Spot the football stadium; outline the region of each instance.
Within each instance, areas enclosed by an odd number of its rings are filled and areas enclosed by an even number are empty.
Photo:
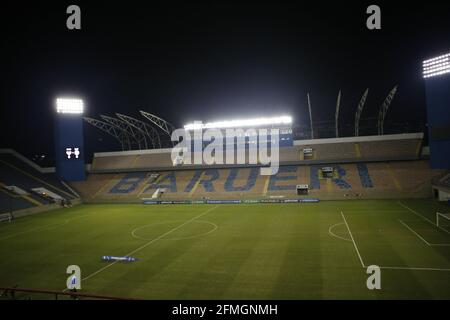
[[[82,132],[73,128],[83,125],[81,108],[79,114],[60,112],[57,121],[61,121],[60,162],[58,168],[42,168],[13,150],[2,150],[0,164],[2,180],[2,219],[7,222],[1,225],[1,255],[10,257],[1,261],[1,281],[7,296],[13,292],[16,297],[37,296],[50,299],[54,291],[64,291],[65,267],[75,264],[81,267],[82,291],[101,297],[160,299],[347,299],[450,298],[450,208],[448,204],[450,173],[445,169],[432,169],[429,148],[423,146],[423,132],[413,133],[300,140],[293,139],[291,124],[278,124],[268,117],[270,128],[279,128],[279,168],[276,174],[260,175],[261,164],[250,165],[251,137],[245,137],[242,144],[235,143],[229,150],[244,153],[244,164],[195,164],[186,157],[173,157],[171,148],[161,148],[95,153],[91,163],[86,168],[82,155]],[[153,127],[164,141],[164,132],[169,138],[173,125],[160,118],[145,112],[148,122],[121,116],[112,119],[125,128],[117,137],[121,144],[131,140],[147,145],[155,137],[138,128]],[[368,266],[377,266],[381,269],[383,290],[368,290],[366,280]],[[100,120],[83,118],[111,134],[113,127]],[[442,150],[436,149],[437,163]]]
[[[342,113],[341,90],[328,110],[334,120],[325,122],[322,114],[315,113],[314,92],[303,95],[306,111],[294,116],[274,107],[271,111],[263,110],[252,117],[237,113],[209,117],[187,111],[173,118],[161,109],[133,106],[128,110],[109,108],[107,112],[99,111],[79,94],[58,94],[51,102],[53,162],[49,165],[24,153],[20,148],[9,148],[6,141],[0,155],[0,300],[146,299],[153,300],[308,300],[450,299],[450,137],[448,108],[450,103],[450,54],[444,50],[435,56],[415,57],[421,61],[417,67],[425,94],[422,103],[427,113],[426,126],[398,127],[389,121],[391,108],[404,108],[397,99],[409,93],[400,86],[391,87],[379,101],[359,84],[355,83],[356,100],[344,106],[352,112]],[[19,136],[37,145],[48,144],[24,131]]]

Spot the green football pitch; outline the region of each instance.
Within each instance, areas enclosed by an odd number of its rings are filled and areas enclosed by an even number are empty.
[[[83,205],[25,217],[0,224],[0,287],[13,287],[55,290],[64,290],[66,286],[66,267],[77,264],[81,269],[81,292],[103,295],[147,299],[416,299],[450,299],[450,229],[436,227],[436,212],[450,212],[450,208],[430,200],[404,200],[400,201],[361,200],[357,201],[326,201],[314,204],[166,205],[114,204]],[[369,265],[378,265],[381,271],[381,290],[369,290],[366,285]],[[101,259],[103,255],[136,257],[136,262],[106,262]],[[32,298],[53,298],[52,296],[40,295]],[[25,299],[30,294],[17,294]]]

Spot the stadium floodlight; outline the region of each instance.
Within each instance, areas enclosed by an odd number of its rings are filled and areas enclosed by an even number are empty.
[[[241,119],[225,121],[221,121],[205,123],[193,123],[185,125],[183,129],[189,130],[204,129],[208,129],[229,128],[252,127],[268,125],[273,125],[292,124],[292,116],[278,116],[280,117],[263,118],[245,119]]]
[[[57,113],[83,114],[84,109],[84,105],[83,100],[75,98],[57,98],[56,101],[56,109]]]
[[[450,53],[443,55],[430,59],[423,61],[423,76],[424,78],[428,78],[450,73]]]

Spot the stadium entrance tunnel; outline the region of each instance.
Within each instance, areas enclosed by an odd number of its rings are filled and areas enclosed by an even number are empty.
[[[209,235],[210,234],[217,230],[218,226],[213,222],[202,220],[196,220],[178,229],[175,229],[186,221],[180,220],[172,220],[170,221],[165,221],[144,225],[136,228],[131,231],[131,234],[133,238],[149,241],[158,238],[162,235],[171,232],[166,236],[161,238],[161,240],[185,240],[197,238]],[[172,233],[171,230],[175,230]]]

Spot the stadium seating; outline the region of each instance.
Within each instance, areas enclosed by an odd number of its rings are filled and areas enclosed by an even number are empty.
[[[40,196],[31,190],[35,188],[45,188],[65,199],[73,200],[77,197],[63,184],[57,179],[56,175],[49,173],[42,173],[21,160],[11,153],[0,153],[0,213],[10,211],[11,207],[15,210],[27,209],[52,203],[49,199]],[[4,186],[15,186],[25,191],[28,194],[21,195],[5,189]]]
[[[341,143],[337,144],[335,143],[313,144],[315,145],[310,144],[298,145],[293,147],[296,151],[297,157],[300,157],[301,160],[305,160],[302,157],[303,149],[307,148],[311,148],[313,151],[313,156],[311,160],[316,161],[324,160],[328,161],[333,160],[339,161],[346,160],[355,159],[356,155],[354,143]],[[290,159],[284,159],[287,161],[295,161],[300,159],[288,158]]]
[[[0,190],[0,213],[3,213],[11,211],[26,209],[32,207],[31,203],[27,201],[20,197],[14,197],[14,195],[8,193],[3,190]]]
[[[95,170],[104,170],[117,169],[130,168],[134,168],[134,163],[135,159],[139,156],[133,155],[124,155],[126,156],[106,157],[95,157],[92,164],[92,169]]]
[[[430,170],[426,160],[413,161],[375,162],[366,163],[362,162],[352,163],[333,164],[334,170],[333,178],[322,178],[320,172],[323,165],[281,166],[278,173],[272,176],[261,176],[258,168],[207,169],[171,171],[164,171],[158,172],[159,176],[154,182],[148,183],[151,172],[144,171],[124,173],[89,174],[87,181],[72,184],[80,192],[86,201],[98,202],[111,201],[140,202],[145,198],[150,198],[157,189],[166,189],[160,199],[175,200],[194,199],[252,199],[275,198],[297,198],[296,191],[296,184],[308,184],[310,188],[308,197],[324,199],[373,199],[429,197],[431,193],[431,178],[439,173]]]
[[[422,136],[419,134],[414,134],[410,136],[395,135],[389,139],[381,140],[378,136],[372,137],[307,140],[294,142],[294,146],[288,147],[282,147],[279,157],[280,163],[286,165],[292,165],[322,163],[337,163],[363,161],[415,160],[419,159],[422,142]],[[171,157],[171,149],[163,149],[156,151],[147,151],[126,153],[117,153],[95,154],[92,166],[92,172],[113,172],[119,170],[125,171],[142,170],[170,170],[174,167]],[[303,149],[312,148],[312,158],[306,160],[303,156]],[[189,164],[181,165],[177,169],[187,168],[191,169]],[[249,157],[247,149],[245,160],[247,165]],[[234,157],[236,160],[236,151]]]
[[[450,173],[446,173],[446,174],[439,178],[436,182],[437,182],[436,184],[444,187],[450,189]]]
[[[394,141],[382,141],[366,142],[359,145],[361,156],[363,158],[375,159],[384,158],[387,156],[391,157],[393,159],[401,159],[413,157],[417,157],[421,147],[421,140],[398,140]]]
[[[372,199],[429,197],[431,193],[431,179],[441,173],[429,169],[428,162],[420,159],[423,133],[394,135],[306,140],[294,141],[294,145],[280,148],[280,168],[278,174],[271,176],[260,175],[260,168],[247,163],[239,167],[213,166],[186,163],[174,165],[171,158],[171,149],[95,154],[91,173],[85,182],[74,183],[73,186],[82,194],[86,201],[100,202],[104,201],[139,202],[150,197],[159,189],[158,197],[163,200],[232,199],[297,198],[296,185],[303,184],[309,185],[309,194],[302,197],[316,197],[322,199]],[[324,179],[322,168],[326,166],[333,167],[332,176]],[[152,173],[160,175],[155,181],[150,177]],[[308,158],[304,157],[303,149],[309,150]],[[249,159],[247,150],[245,159]]]

